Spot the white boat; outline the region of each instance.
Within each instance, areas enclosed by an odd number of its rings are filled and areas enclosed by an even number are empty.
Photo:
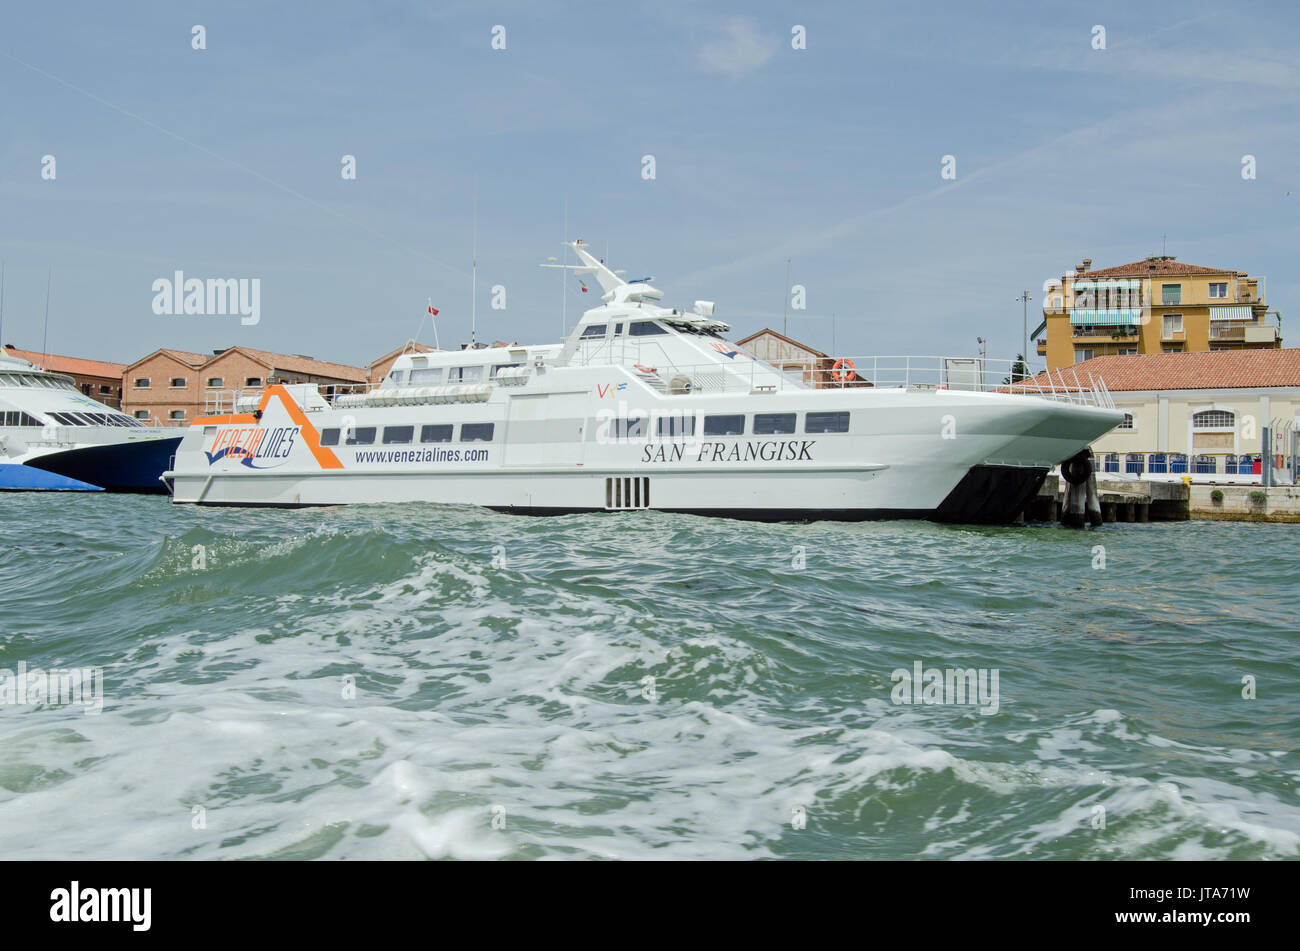
[[[81,393],[71,377],[45,370],[25,360],[0,353],[0,490],[98,490],[152,493],[166,492],[159,478],[169,465],[183,434],[179,431],[154,429]]]
[[[284,506],[416,501],[474,505],[518,513],[545,514],[643,509],[772,520],[920,517],[963,522],[1000,522],[1014,519],[1051,469],[1121,422],[1101,380],[1049,380],[1049,388],[985,384],[987,365],[971,359],[899,358],[840,365],[830,380],[824,371],[793,375],[744,353],[723,337],[730,327],[714,318],[713,303],[699,300],[689,312],[660,305],[662,294],[646,281],[625,282],[576,241],[577,273],[594,275],[604,292],[602,305],[587,311],[562,344],[404,354],[375,389],[326,398],[312,385],[272,386],[254,395],[231,393],[222,411],[195,421],[178,449],[174,468],[166,475],[175,503]]]

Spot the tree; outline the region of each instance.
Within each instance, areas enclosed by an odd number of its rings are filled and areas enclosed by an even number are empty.
[[[1025,359],[1024,354],[1018,354],[1016,360],[1012,365],[1010,377],[1006,378],[1002,381],[1004,385],[1021,382],[1030,376]]]

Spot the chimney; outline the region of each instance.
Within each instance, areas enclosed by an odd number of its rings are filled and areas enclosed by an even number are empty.
[[[1082,270],[1085,272],[1090,270],[1094,259],[1088,258],[1084,258],[1082,262]]]

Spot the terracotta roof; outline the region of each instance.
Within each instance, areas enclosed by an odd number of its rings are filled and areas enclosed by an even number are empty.
[[[54,372],[87,376],[114,378],[120,381],[126,365],[102,361],[22,350],[6,346],[4,353],[23,359]]]
[[[366,382],[367,376],[364,369],[352,366],[316,360],[308,357],[275,353],[241,346],[236,346],[208,359],[214,361],[234,350],[239,351],[261,362],[274,370],[336,379],[360,383]]]
[[[1275,387],[1300,387],[1300,348],[1287,348],[1104,356],[1081,362],[1062,371],[1069,380],[1072,369],[1084,381],[1086,372],[1103,379],[1107,388],[1113,392],[1149,390]],[[1046,374],[1039,374],[1037,379],[1046,387]],[[1059,380],[1054,373],[1053,377],[1059,388]]]
[[[392,360],[406,352],[421,353],[435,352],[437,348],[419,343],[410,342],[391,351],[386,354],[367,363],[366,368],[371,369],[386,361]]]
[[[765,328],[735,342],[737,346],[741,346],[764,335],[770,335],[798,348],[820,357],[824,358],[828,355],[816,349],[769,328]]]
[[[1132,263],[1067,275],[1077,280],[1085,280],[1095,278],[1124,277],[1211,275],[1224,274],[1229,275],[1236,274],[1236,270],[1199,266],[1178,262],[1171,257],[1153,257]]]

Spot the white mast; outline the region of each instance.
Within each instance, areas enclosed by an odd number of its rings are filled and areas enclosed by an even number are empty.
[[[473,238],[472,261],[472,313],[471,350],[476,349],[476,322],[477,266],[477,177],[475,177],[473,208]]]

